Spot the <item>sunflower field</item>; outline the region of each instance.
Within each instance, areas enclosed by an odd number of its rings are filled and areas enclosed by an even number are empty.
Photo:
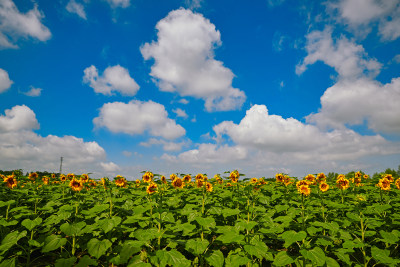
[[[144,173],[141,179],[130,181],[121,176],[110,179],[93,180],[86,174],[51,175],[41,177],[36,173],[1,176],[3,183],[0,187],[0,266],[400,266],[400,179],[390,174],[385,174],[373,179],[360,171],[349,176],[340,175],[329,181],[323,173],[310,174],[300,180],[281,173],[272,178],[245,178],[237,171],[211,177],[201,174],[194,176],[182,174],[173,174],[167,177],[148,172]]]

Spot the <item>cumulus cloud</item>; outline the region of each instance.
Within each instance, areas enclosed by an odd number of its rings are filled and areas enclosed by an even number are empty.
[[[130,6],[130,0],[107,0],[107,1],[113,9],[114,8],[120,7],[122,8],[126,8]]]
[[[40,88],[34,88],[32,85],[31,88],[29,91],[22,93],[24,94],[31,97],[37,97],[41,95],[41,93],[42,89]]]
[[[369,128],[378,133],[389,133],[400,134],[400,78],[392,79],[391,83],[383,84],[367,78],[362,78],[355,81],[350,81],[344,80],[339,82],[327,89],[321,98],[321,108],[318,113],[307,116],[307,122],[319,124],[319,126],[333,128],[344,128],[345,124],[352,125],[358,125],[363,124],[365,120]]]
[[[180,108],[176,108],[178,109],[174,109],[173,111],[176,115],[178,117],[187,118],[188,116],[186,112],[184,112],[186,111]]]
[[[163,150],[168,151],[180,151],[185,144],[184,142],[178,142],[180,143],[175,142],[167,141],[161,139],[151,138],[149,140],[145,142],[141,142],[139,145],[146,147],[150,147],[154,145],[161,145],[163,146]]]
[[[112,162],[100,162],[100,165],[104,171],[110,173],[111,171],[111,173],[121,170],[121,168],[116,164]]]
[[[105,150],[95,142],[85,142],[83,139],[72,136],[65,136],[61,137],[50,135],[43,137],[31,131],[40,127],[35,114],[28,106],[14,106],[14,107],[5,111],[5,115],[0,115],[0,169],[9,169],[24,168],[24,170],[38,170],[59,171],[60,156],[64,157],[63,166],[63,171],[81,173],[90,171],[98,173],[99,163],[105,160]]]
[[[169,118],[164,106],[158,103],[151,101],[145,102],[133,100],[128,103],[116,102],[104,104],[100,110],[99,117],[96,117],[93,121],[96,127],[105,127],[114,133],[124,133],[132,135],[142,134],[146,132],[153,136],[158,136],[167,139],[175,139],[184,135],[186,131],[183,127],[179,125],[173,120]]]
[[[42,24],[41,20],[44,16],[42,12],[39,11],[37,5],[35,4],[34,8],[30,10],[24,14],[19,11],[15,4],[12,0],[2,0],[0,3],[0,48],[15,48],[19,47],[15,43],[15,41],[22,37],[26,38],[29,37],[35,38],[41,41],[47,41],[51,36],[50,30]]]
[[[6,133],[18,131],[23,130],[30,130],[39,128],[39,124],[37,120],[34,112],[28,107],[24,105],[18,105],[5,110],[5,115],[0,115],[0,133]]]
[[[0,93],[2,93],[9,89],[13,83],[13,82],[9,77],[8,72],[3,69],[0,68]]]
[[[369,32],[374,24],[378,24],[379,33],[384,40],[396,40],[400,35],[400,3],[396,0],[388,0],[382,1],[378,0],[341,0],[338,2],[333,2],[328,4],[329,9],[338,10],[338,21],[347,24],[354,32],[363,31]]]
[[[154,64],[151,68],[151,76],[155,79],[161,91],[172,92],[176,92],[182,96],[190,96],[205,100],[205,107],[207,111],[217,111],[232,110],[239,109],[245,101],[245,96],[244,92],[232,87],[232,82],[234,75],[231,70],[225,67],[222,62],[214,59],[214,49],[221,44],[220,32],[216,30],[214,25],[200,14],[194,13],[190,10],[181,9],[169,12],[167,17],[158,22],[156,26],[158,40],[151,43],[144,44],[141,48],[141,52],[145,60],[154,59]]]
[[[118,92],[123,95],[132,96],[136,94],[139,89],[139,86],[129,74],[128,70],[118,65],[106,68],[101,76],[99,76],[98,71],[96,67],[92,65],[84,70],[83,82],[89,84],[89,86],[93,88],[96,93],[100,93],[106,95],[113,95],[114,91]]]
[[[307,55],[300,64],[296,65],[296,74],[302,74],[307,68],[307,66],[315,63],[321,61],[334,68],[339,75],[340,78],[356,78],[367,75],[374,77],[379,74],[382,64],[375,59],[368,58],[368,57],[363,47],[355,44],[343,36],[334,41],[332,37],[331,29],[327,28],[323,31],[314,31],[307,35],[307,42],[306,47]]]
[[[70,0],[67,5],[66,8],[68,12],[76,14],[80,17],[85,20],[87,19],[86,14],[84,8],[84,6],[80,3],[79,3],[74,0]]]

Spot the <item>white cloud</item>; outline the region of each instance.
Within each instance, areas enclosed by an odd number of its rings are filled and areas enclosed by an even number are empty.
[[[122,8],[126,8],[130,6],[130,0],[107,0],[111,7],[114,8],[120,7]]]
[[[67,5],[66,8],[68,12],[77,14],[80,17],[85,20],[87,19],[86,14],[84,8],[84,6],[80,3],[79,3],[74,0],[70,0]]]
[[[132,156],[132,152],[128,151],[124,151],[126,150],[122,151],[122,154],[126,157],[131,157]]]
[[[36,3],[33,9],[24,14],[20,13],[18,9],[12,0],[0,0],[0,48],[17,48],[15,42],[18,38],[23,37],[30,37],[38,39],[41,41],[46,41],[52,36],[48,28],[41,23],[41,19],[45,16],[38,10]]]
[[[207,111],[226,110],[232,110],[239,109],[245,101],[245,96],[244,92],[232,87],[232,80],[234,76],[231,70],[223,66],[223,62],[214,59],[214,49],[221,44],[220,36],[220,32],[216,30],[214,25],[200,14],[194,13],[190,10],[181,9],[169,12],[167,17],[159,21],[156,25],[158,40],[151,43],[147,43],[141,47],[141,53],[146,61],[154,57],[155,62],[151,69],[151,76],[153,76],[158,84],[160,90],[168,92],[176,92],[183,96],[191,96],[205,100],[205,106]]]
[[[11,81],[8,74],[5,70],[0,68],[0,94],[4,92],[10,88],[13,83],[12,79]]]
[[[296,66],[296,74],[302,74],[307,68],[307,66],[315,63],[321,61],[335,69],[339,75],[340,78],[357,78],[366,75],[373,77],[379,74],[382,64],[377,61],[377,60],[369,58],[361,45],[357,45],[352,42],[343,36],[334,42],[332,35],[331,30],[328,28],[323,31],[314,31],[307,35],[307,39],[306,50],[308,54],[301,63]]]
[[[121,168],[116,164],[112,162],[100,162],[100,165],[105,172],[111,173],[121,170]]]
[[[337,19],[338,21],[348,25],[355,33],[362,32],[369,33],[373,25],[376,23],[378,24],[379,33],[384,40],[396,40],[400,35],[400,4],[398,0],[386,0],[382,1],[378,0],[342,0],[335,3],[328,3],[328,8],[339,11]]]
[[[150,147],[154,145],[162,145],[164,151],[180,151],[185,144],[184,142],[178,142],[180,143],[167,141],[161,139],[151,138],[149,140],[145,142],[141,142],[139,145],[146,147]]]
[[[133,100],[128,103],[116,102],[104,104],[100,111],[99,117],[95,118],[93,121],[96,127],[105,127],[114,133],[124,133],[133,135],[142,134],[146,131],[148,131],[150,135],[162,137],[166,139],[175,139],[184,135],[186,131],[182,126],[177,125],[175,121],[169,118],[164,106],[158,103],[151,101],[145,102]]]
[[[187,118],[188,116],[186,112],[184,112],[186,111],[180,108],[176,108],[178,109],[174,109],[173,111],[177,116],[178,117]]]
[[[267,0],[267,5],[270,7],[275,7],[281,5],[286,1],[284,0]]]
[[[190,102],[186,99],[183,98],[178,101],[178,102],[185,105],[189,103]],[[399,56],[400,58],[400,55]]]
[[[393,61],[397,63],[400,63],[400,54],[396,54],[398,55],[394,56]]]
[[[203,2],[203,0],[185,0],[185,4],[188,8],[193,10],[196,9],[200,8]]]
[[[183,152],[177,155],[165,154],[161,157],[167,162],[188,166],[197,167],[206,166],[205,168],[219,169],[223,166],[227,170],[241,168],[255,175],[277,172],[283,169],[290,170],[291,174],[296,175],[303,172],[341,170],[349,171],[361,166],[369,166],[366,159],[372,156],[394,156],[399,155],[400,143],[386,141],[381,135],[369,136],[363,136],[349,129],[338,129],[328,132],[322,131],[314,125],[306,124],[292,118],[285,119],[280,116],[269,114],[265,105],[255,105],[246,112],[245,116],[238,125],[227,120],[213,127],[217,137],[217,144],[204,143],[199,145],[199,148]],[[226,136],[229,144],[224,144]],[[353,165],[348,165],[349,160]]]
[[[136,94],[139,89],[139,85],[130,76],[128,70],[118,65],[106,68],[104,71],[102,76],[99,76],[98,71],[96,67],[92,65],[84,70],[83,82],[89,84],[89,86],[93,88],[96,93],[100,93],[106,95],[113,95],[113,91],[119,92],[123,95],[132,96]]]
[[[400,78],[395,78],[389,83],[383,85],[376,81],[373,81],[367,78],[362,78],[355,81],[350,81],[344,80],[339,82],[327,89],[321,98],[321,108],[318,113],[309,115],[306,120],[311,123],[315,123],[323,127],[344,128],[345,124],[354,125],[358,125],[363,124],[365,120],[369,128],[378,133],[389,133],[400,134]]]
[[[50,135],[43,137],[31,131],[40,127],[35,114],[28,106],[15,106],[5,112],[5,116],[0,116],[0,169],[11,169],[24,168],[25,171],[42,170],[55,171],[59,171],[60,157],[64,157],[63,164],[63,172],[75,172],[79,173],[90,172],[98,173],[99,163],[105,159],[105,150],[95,142],[84,142],[83,139],[72,136],[67,136],[61,137]]]
[[[37,120],[34,112],[28,107],[24,105],[18,106],[18,105],[5,110],[5,115],[0,115],[0,133],[6,133],[23,130],[30,130],[39,128],[39,124]]]
[[[25,94],[25,95],[33,97],[37,97],[41,95],[42,88],[41,90],[41,88],[34,88],[32,85],[31,88],[29,91],[23,93]]]

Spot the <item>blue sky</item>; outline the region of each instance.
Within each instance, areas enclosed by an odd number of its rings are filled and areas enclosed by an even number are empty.
[[[0,169],[21,168],[25,171],[41,170],[58,171],[60,156],[64,157],[63,172],[90,173],[95,177],[123,175],[130,179],[137,179],[143,169],[168,175],[175,172],[195,174],[201,172],[210,175],[236,169],[250,177],[272,176],[279,171],[298,176],[319,172],[361,170],[371,173],[399,166],[400,159],[400,2],[395,0],[381,1],[370,0],[302,1],[265,0],[248,3],[237,1],[178,0],[174,1],[130,0],[64,0],[60,1],[0,0]]]

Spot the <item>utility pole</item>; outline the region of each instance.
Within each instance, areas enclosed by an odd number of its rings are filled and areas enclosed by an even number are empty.
[[[60,170],[59,172],[61,175],[62,171],[62,167],[63,157],[61,157],[60,160]]]

